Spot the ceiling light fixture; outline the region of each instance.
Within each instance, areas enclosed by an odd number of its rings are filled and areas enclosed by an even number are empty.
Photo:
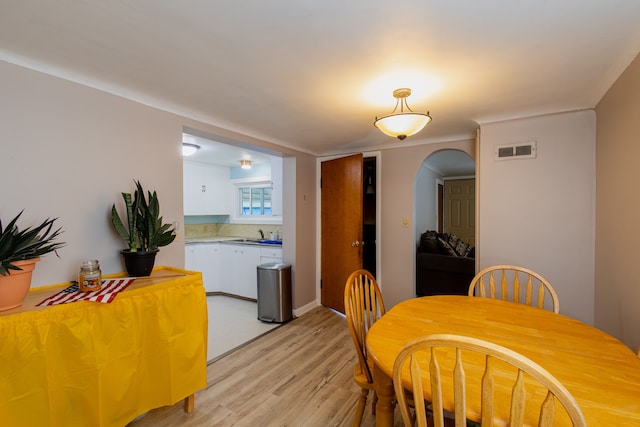
[[[413,112],[408,105],[406,99],[411,93],[411,89],[407,88],[394,89],[393,95],[397,100],[396,105],[391,114],[378,118],[374,121],[374,125],[385,134],[403,140],[408,136],[413,135],[423,129],[426,125],[430,123],[432,119],[428,111],[426,114]],[[396,113],[399,105],[400,111]]]
[[[251,169],[251,161],[249,160],[241,160],[240,163],[242,169]]]
[[[188,143],[182,143],[182,153],[183,157],[191,156],[192,155],[201,148],[199,145]]]

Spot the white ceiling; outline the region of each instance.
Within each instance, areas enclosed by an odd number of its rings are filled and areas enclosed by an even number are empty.
[[[374,116],[390,113],[395,104],[391,91],[402,86],[414,90],[408,101],[413,110],[430,111],[434,121],[424,130],[402,144],[444,141],[474,137],[479,123],[519,117],[593,107],[640,50],[640,1],[636,0],[396,0],[392,1],[370,0],[275,0],[184,0],[59,0],[53,1],[25,0],[0,3],[0,59],[53,74],[244,134],[319,155],[353,151],[400,143],[373,128]]]
[[[254,165],[271,162],[271,156],[254,150],[239,147],[214,141],[199,136],[183,133],[183,143],[195,144],[201,148],[193,155],[184,159],[192,162],[230,167],[240,167],[240,160],[249,160]]]

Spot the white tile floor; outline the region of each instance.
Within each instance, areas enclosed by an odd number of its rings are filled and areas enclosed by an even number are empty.
[[[266,323],[257,319],[257,303],[227,296],[208,296],[207,299],[209,324],[208,329],[208,347],[207,358],[209,362],[226,354],[237,347],[256,338],[280,325],[279,323]]]

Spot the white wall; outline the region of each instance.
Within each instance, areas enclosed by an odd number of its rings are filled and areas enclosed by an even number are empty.
[[[442,176],[423,164],[418,171],[415,183],[415,240],[417,245],[421,234],[428,230],[437,230],[437,180],[441,180]]]
[[[319,301],[316,294],[318,283],[317,279],[316,248],[316,230],[319,223],[316,213],[316,193],[319,189],[316,180],[316,157],[309,155],[298,155],[294,164],[291,158],[285,158],[283,164],[283,196],[284,214],[283,219],[284,225],[283,229],[285,242],[283,249],[284,263],[290,263],[296,259],[293,267],[294,283],[295,287],[294,298],[295,307],[301,307],[312,302]],[[289,247],[290,240],[295,242],[295,246]]]
[[[595,112],[590,110],[557,114],[481,125],[478,175],[480,192],[479,203],[479,269],[494,264],[517,264],[533,269],[549,280],[559,295],[561,313],[592,324],[594,320],[595,185]],[[500,161],[494,160],[494,146],[499,145],[537,140],[537,158]]]
[[[640,199],[638,195],[638,160],[640,156],[640,144],[638,140],[638,118],[640,114],[640,54],[608,91],[596,107],[597,119],[597,177],[596,278],[595,321],[596,326],[613,335],[635,350],[640,346],[640,288],[637,265],[640,254],[638,239],[640,235],[640,222],[637,215],[640,210]]]
[[[45,217],[59,217],[58,224],[65,229],[61,239],[68,244],[59,251],[60,259],[53,254],[46,255],[35,268],[32,287],[64,282],[76,279],[81,260],[99,259],[104,274],[117,273],[125,270],[118,252],[126,246],[113,230],[110,221],[110,206],[121,201],[120,192],[134,190],[133,179],[139,179],[145,188],[158,191],[162,214],[167,222],[178,221],[180,228],[176,241],[160,250],[155,264],[184,267],[183,201],[182,132],[216,136],[220,142],[238,141],[289,157],[284,167],[284,191],[288,190],[290,181],[296,181],[294,189],[310,196],[305,199],[286,196],[284,202],[285,218],[291,221],[291,226],[283,225],[285,236],[298,239],[298,244],[283,248],[287,262],[294,263],[302,256],[312,261],[303,260],[295,269],[296,307],[312,302],[315,296],[314,235],[316,219],[312,213],[315,194],[313,156],[147,106],[58,78],[0,61],[0,140],[2,164],[0,168],[0,218],[6,222],[24,208],[22,227],[42,221]],[[296,161],[304,161],[302,168],[295,168]]]
[[[25,209],[21,224],[23,228],[47,217],[59,217],[57,224],[63,227],[62,240],[68,244],[59,251],[60,259],[53,254],[46,255],[36,267],[32,283],[34,287],[76,279],[81,260],[99,259],[104,275],[124,271],[119,252],[125,245],[113,230],[110,221],[110,208],[113,203],[121,203],[121,192],[134,190],[133,179],[139,179],[145,189],[157,191],[163,216],[166,222],[182,221],[182,159],[180,151],[182,124],[178,117],[111,95],[0,61],[0,137],[3,159],[0,174],[2,185],[2,203],[0,207],[0,218],[6,220]],[[155,265],[185,265],[181,233],[176,242],[160,249]]]

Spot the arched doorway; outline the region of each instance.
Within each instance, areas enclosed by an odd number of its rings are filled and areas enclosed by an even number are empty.
[[[435,152],[425,159],[416,176],[415,184],[414,203],[416,262],[416,282],[415,291],[417,296],[441,294],[464,294],[467,287],[475,272],[475,263],[471,250],[475,251],[475,163],[468,153],[460,150],[446,149]],[[424,232],[425,239],[420,239]]]
[[[446,203],[445,199],[444,188],[446,181],[475,180],[475,162],[466,152],[454,149],[445,149],[433,153],[424,160],[416,177],[414,197],[416,244],[424,230],[432,230],[444,232],[453,224],[447,224],[444,220]],[[475,206],[471,206],[472,213],[475,214]],[[470,220],[474,222],[475,216]]]

